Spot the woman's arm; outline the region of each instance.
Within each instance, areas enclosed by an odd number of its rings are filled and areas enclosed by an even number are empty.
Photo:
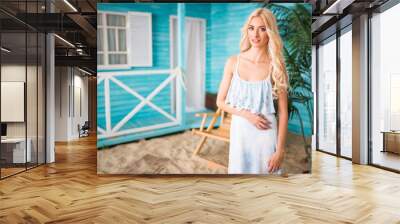
[[[223,77],[221,82],[220,85],[217,97],[217,101],[216,102],[217,106],[228,113],[244,117],[254,124],[257,128],[262,129],[266,129],[270,128],[270,122],[268,121],[264,118],[255,114],[254,114],[247,110],[239,110],[230,106],[230,105],[226,104],[225,101],[230,85],[232,79],[234,66],[237,60],[235,56],[231,56],[228,60],[225,65]]]
[[[273,172],[279,169],[283,160],[284,155],[285,151],[286,140],[288,125],[288,106],[287,101],[288,103],[287,91],[281,91],[278,96],[278,117],[279,115],[278,124],[278,133],[277,140],[276,151],[273,155],[269,161],[269,166],[268,168],[269,172]]]
[[[285,148],[287,132],[288,128],[288,99],[287,92],[283,91],[279,94],[278,99],[278,114],[279,118],[278,122],[278,132],[277,147],[277,151],[281,151],[283,152]]]

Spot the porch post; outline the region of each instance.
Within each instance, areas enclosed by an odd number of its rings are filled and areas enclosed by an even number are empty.
[[[185,74],[186,70],[186,66],[185,53],[186,52],[185,45],[185,12],[185,4],[183,3],[178,3],[177,5],[178,29],[178,67],[182,69],[183,74]],[[186,94],[182,85],[178,85],[178,98],[180,94],[180,96],[181,102],[178,101],[178,113],[180,113],[180,117],[178,114],[178,118],[179,120],[181,125],[184,126],[186,125],[185,113],[186,103]]]

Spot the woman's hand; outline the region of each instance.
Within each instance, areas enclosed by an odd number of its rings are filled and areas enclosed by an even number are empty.
[[[278,170],[280,167],[282,163],[284,156],[284,150],[277,150],[271,157],[268,162],[268,172],[271,173],[272,173]]]
[[[250,112],[251,111],[246,111],[245,118],[247,119],[259,129],[261,130],[265,130],[271,128],[271,124],[264,116],[255,114]]]

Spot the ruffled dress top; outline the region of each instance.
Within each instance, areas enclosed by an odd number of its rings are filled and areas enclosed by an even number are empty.
[[[238,69],[240,57],[238,55],[237,61],[234,72],[228,92],[226,98],[225,103],[230,104],[231,106],[240,110],[244,109],[256,114],[261,114],[266,115],[275,113],[275,109],[274,109],[272,92],[271,75],[269,75],[267,79],[256,81],[251,81],[243,80],[238,73]]]
[[[273,105],[272,88],[270,76],[267,79],[258,81],[248,81],[241,79],[238,72],[239,60],[238,56],[237,62],[225,102],[231,106],[240,110],[248,110],[255,114],[262,115],[270,122],[270,128],[265,130],[260,130],[252,123],[245,118],[237,115],[232,115],[230,130],[229,158],[228,169],[228,174],[269,174],[268,169],[268,162],[276,149],[277,135],[277,120],[275,116],[275,110]],[[281,174],[283,169],[280,169],[273,174]]]

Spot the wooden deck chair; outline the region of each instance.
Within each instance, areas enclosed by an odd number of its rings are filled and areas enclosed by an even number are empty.
[[[208,137],[209,138],[224,141],[229,143],[230,128],[231,118],[231,114],[228,113],[219,108],[215,113],[198,113],[194,115],[197,117],[202,117],[202,121],[199,129],[192,129],[192,133],[198,135],[202,136],[202,137],[195,150],[192,155],[195,156],[199,153]],[[206,121],[209,116],[212,116],[212,119],[207,129],[205,129]],[[215,128],[215,124],[220,116],[221,120],[219,127]]]

